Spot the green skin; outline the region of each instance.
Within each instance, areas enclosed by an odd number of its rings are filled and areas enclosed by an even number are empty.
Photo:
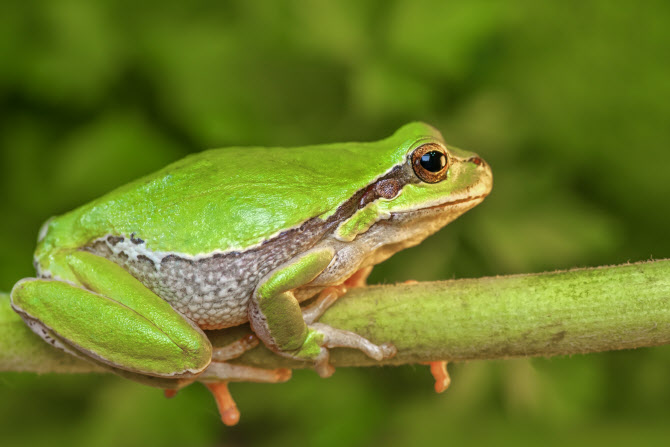
[[[492,181],[490,168],[474,154],[447,146],[438,131],[424,123],[410,123],[385,140],[369,143],[349,143],[289,148],[230,148],[211,150],[187,157],[46,223],[41,232],[34,258],[39,277],[20,280],[11,292],[12,306],[37,333],[54,346],[109,367],[132,378],[147,376],[168,379],[198,377],[212,362],[212,347],[202,329],[229,327],[249,320],[258,337],[269,347],[281,355],[314,362],[322,376],[332,373],[327,361],[329,348],[340,346],[358,348],[377,360],[394,355],[393,346],[377,346],[354,334],[335,330],[314,321],[325,308],[308,315],[298,303],[345,281],[358,271],[367,269],[398,251],[416,244],[480,202],[490,192]],[[246,271],[239,278],[257,278],[252,285],[234,290],[241,298],[225,298],[242,311],[222,316],[204,308],[174,308],[183,304],[152,289],[130,266],[139,259],[152,259],[156,273],[160,271],[162,259],[176,256],[194,263],[234,253],[247,256],[254,268],[263,266],[263,260],[255,255],[265,248],[281,248],[293,245],[305,246],[300,252],[276,261],[269,273],[256,277]],[[427,143],[439,145],[447,156],[446,178],[432,184],[420,179],[412,162],[413,151]],[[138,244],[138,253],[120,243],[116,257],[93,250],[93,244],[111,236]],[[386,193],[365,200],[381,177],[398,174],[393,197]],[[305,243],[297,228],[307,225],[320,235]],[[254,380],[254,372],[236,378]]]

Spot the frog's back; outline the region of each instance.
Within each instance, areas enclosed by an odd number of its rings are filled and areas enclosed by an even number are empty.
[[[50,246],[81,246],[95,239],[108,235],[142,238],[149,250],[196,255],[218,251],[245,250],[286,230],[300,225],[310,218],[329,215],[346,199],[384,173],[384,166],[390,166],[404,157],[404,149],[382,143],[351,143],[291,148],[269,148],[259,147],[214,149],[187,157],[153,174],[130,183],[75,210],[51,221],[46,235]],[[378,150],[387,146],[394,150]]]

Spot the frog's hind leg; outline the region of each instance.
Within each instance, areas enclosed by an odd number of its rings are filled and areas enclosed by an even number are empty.
[[[194,378],[208,366],[211,358],[211,344],[202,330],[177,312],[166,302],[147,288],[120,266],[102,257],[83,251],[75,251],[61,255],[61,262],[71,273],[76,283],[52,279],[26,279],[17,283],[11,294],[12,306],[43,338],[55,340],[52,344],[78,356],[115,370],[130,372],[126,377],[152,376],[156,383],[163,379]]]

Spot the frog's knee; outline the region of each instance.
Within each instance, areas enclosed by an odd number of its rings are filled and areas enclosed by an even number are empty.
[[[32,326],[41,328],[61,344],[83,356],[116,368],[161,377],[177,377],[194,375],[204,370],[211,360],[212,345],[202,331],[173,311],[174,315],[168,314],[152,315],[154,309],[144,303],[134,308],[84,288],[63,281],[39,279],[26,279],[18,282],[12,292],[12,307],[27,321],[37,323]]]

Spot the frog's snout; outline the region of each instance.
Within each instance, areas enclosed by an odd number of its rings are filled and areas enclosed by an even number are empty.
[[[466,161],[472,163],[478,166],[481,166],[486,164],[485,161],[478,156],[472,156]]]
[[[463,159],[463,163],[471,166],[475,171],[478,178],[475,188],[476,190],[480,191],[483,197],[487,196],[490,192],[492,188],[493,178],[491,167],[484,159],[474,153],[470,157]]]

